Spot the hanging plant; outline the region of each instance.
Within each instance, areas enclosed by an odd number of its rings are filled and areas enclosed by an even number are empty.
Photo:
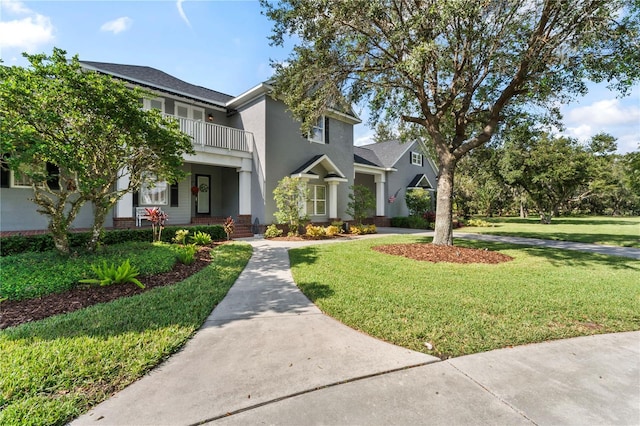
[[[191,191],[194,196],[197,196],[200,190],[198,186],[195,185],[191,187]]]

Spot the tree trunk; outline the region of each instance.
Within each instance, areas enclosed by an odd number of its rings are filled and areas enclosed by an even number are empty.
[[[452,156],[445,159],[441,159],[439,169],[439,175],[437,187],[437,200],[436,211],[435,232],[433,240],[433,244],[438,245],[453,245],[452,207],[454,180],[454,173],[456,162]]]
[[[50,220],[49,226],[49,230],[51,234],[54,244],[55,248],[60,252],[69,255],[70,251],[67,228],[66,226],[56,226],[55,222]]]
[[[93,203],[93,207],[94,217],[91,234],[91,238],[87,244],[87,249],[91,252],[95,251],[100,240],[102,232],[105,219],[108,211],[111,206],[107,208],[101,207],[96,203]]]

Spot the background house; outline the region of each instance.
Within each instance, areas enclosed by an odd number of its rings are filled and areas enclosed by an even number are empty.
[[[309,135],[302,135],[299,122],[293,119],[283,102],[270,96],[271,87],[264,82],[236,97],[185,82],[152,67],[85,61],[80,62],[85,69],[106,74],[151,91],[155,97],[142,101],[143,108],[155,108],[179,121],[181,130],[192,137],[195,154],[185,156],[183,168],[189,175],[184,181],[173,183],[161,182],[124,196],[118,203],[105,223],[107,227],[126,228],[136,226],[136,211],[143,207],[159,206],[169,215],[169,224],[220,223],[230,215],[242,227],[249,230],[251,225],[273,223],[276,209],[272,194],[279,180],[286,176],[300,177],[308,182],[310,196],[306,205],[307,213],[313,222],[328,222],[338,219],[347,220],[351,218],[345,213],[351,184],[357,183],[369,187],[376,196],[375,220],[380,224],[388,224],[389,217],[407,214],[404,193],[410,185],[431,188],[435,187],[436,166],[419,152],[417,144],[394,141],[360,147],[353,146],[353,126],[361,122],[352,111],[329,110],[318,122]],[[32,192],[25,182],[16,182],[11,171],[4,171],[0,191],[0,232],[47,229],[46,219],[37,213],[34,204],[28,200]],[[86,205],[72,225],[76,228],[90,227],[92,218],[91,207]],[[117,184],[124,187],[128,182],[125,176]],[[389,196],[395,196],[395,202],[389,203]]]

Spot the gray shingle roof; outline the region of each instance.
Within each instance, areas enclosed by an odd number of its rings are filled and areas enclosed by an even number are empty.
[[[402,143],[396,140],[371,144],[358,147],[354,147],[354,153],[366,160],[373,162],[380,167],[390,168],[395,166],[396,162],[415,144],[411,142]]]
[[[80,63],[90,68],[109,75],[151,88],[158,89],[165,92],[177,94],[188,97],[193,99],[224,106],[233,96],[188,83],[152,67],[109,63],[89,61],[80,61]]]
[[[379,167],[383,167],[380,161],[377,157],[374,152],[369,149],[359,146],[354,146],[354,163],[359,164]]]

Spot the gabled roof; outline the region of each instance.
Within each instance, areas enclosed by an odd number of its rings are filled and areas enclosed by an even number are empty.
[[[346,181],[345,175],[344,175],[327,155],[323,154],[324,155],[316,155],[295,170],[291,174],[292,177],[299,177],[315,179],[319,177],[317,173],[310,171],[315,167],[320,164],[326,169],[328,174],[324,177],[325,181],[328,179],[339,181]]]
[[[224,106],[233,96],[188,83],[157,69],[146,66],[130,65],[88,61],[79,61],[87,69],[93,70],[143,86],[154,89],[183,96],[208,103]]]
[[[410,142],[402,143],[396,140],[371,144],[358,147],[354,147],[354,153],[356,153],[355,148],[358,148],[357,153],[360,157],[372,162],[377,163],[376,165],[380,167],[389,168],[394,167],[401,157],[414,146],[415,142]],[[374,157],[378,161],[373,161]]]
[[[423,188],[427,187],[430,189],[434,189],[434,187],[431,183],[428,178],[425,174],[417,174],[407,186],[407,188]]]
[[[379,167],[383,167],[382,164],[373,151],[360,146],[354,146],[354,163],[363,165]]]

